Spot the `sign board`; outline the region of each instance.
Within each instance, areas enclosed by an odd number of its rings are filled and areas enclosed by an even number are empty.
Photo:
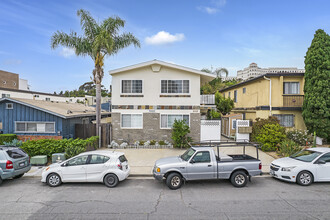
[[[252,133],[252,127],[238,127],[238,132],[244,134],[248,134]]]

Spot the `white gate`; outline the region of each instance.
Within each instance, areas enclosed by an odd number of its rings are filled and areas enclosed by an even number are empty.
[[[221,121],[219,120],[201,120],[201,129],[200,133],[201,137],[201,141],[220,141],[221,137]]]
[[[239,127],[249,127],[249,120],[236,120],[236,142],[249,142],[249,133],[239,133]]]

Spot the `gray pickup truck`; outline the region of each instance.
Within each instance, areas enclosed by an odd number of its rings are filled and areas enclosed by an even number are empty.
[[[183,154],[179,156],[164,158],[157,160],[153,169],[153,174],[154,178],[160,181],[165,180],[167,186],[172,190],[179,189],[184,181],[197,180],[228,179],[230,179],[231,183],[236,187],[244,187],[252,176],[261,175],[261,169],[262,167],[261,162],[258,158],[258,148],[256,145],[257,158],[255,158],[245,154],[245,146],[249,146],[249,144],[244,143],[244,150],[243,154],[235,155],[227,155],[219,151],[220,145],[214,146],[194,146],[190,148]],[[228,146],[233,146],[237,147],[237,145],[225,145]],[[218,149],[216,154],[214,149]]]

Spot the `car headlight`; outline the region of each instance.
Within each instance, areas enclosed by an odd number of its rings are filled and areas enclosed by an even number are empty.
[[[294,166],[292,167],[285,167],[281,168],[281,171],[290,172],[296,167]]]
[[[156,167],[155,171],[156,169],[156,172],[160,173],[160,171],[161,171],[159,167]]]

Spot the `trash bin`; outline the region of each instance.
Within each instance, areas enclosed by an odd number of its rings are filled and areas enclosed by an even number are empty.
[[[65,160],[65,153],[54,153],[56,154],[52,154],[52,163],[56,163],[61,162]]]

